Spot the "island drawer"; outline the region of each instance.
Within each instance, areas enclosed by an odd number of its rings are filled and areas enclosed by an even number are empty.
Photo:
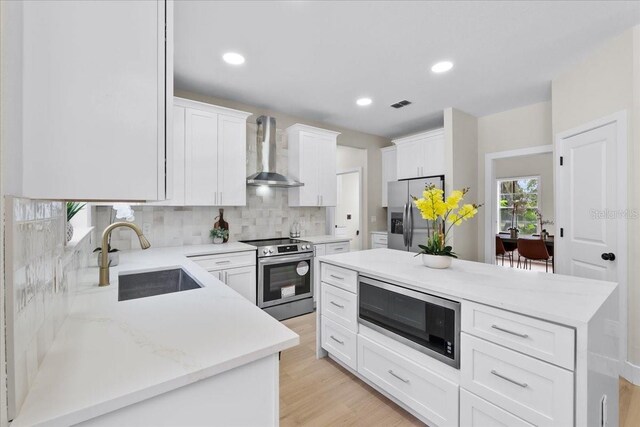
[[[256,256],[255,251],[247,251],[243,252],[237,252],[214,255],[192,256],[188,258],[208,271],[209,271],[255,265],[256,261]]]
[[[326,255],[336,254],[349,252],[350,248],[350,242],[346,241],[348,242],[341,242],[326,244]]]
[[[343,327],[325,316],[321,316],[322,347],[334,357],[355,371],[357,368],[357,360],[356,353],[357,349],[356,334]]]
[[[461,338],[461,386],[479,396],[534,425],[545,425],[568,426],[573,425],[573,373],[564,369],[499,346],[490,342],[462,333]]]
[[[460,426],[471,427],[503,426],[516,427],[533,427],[533,425],[494,405],[466,390],[460,388]]]
[[[357,281],[358,275],[356,271],[351,270],[339,267],[326,263],[322,263],[321,272],[321,280],[325,282],[354,293],[357,293]]]
[[[464,301],[462,305],[461,328],[464,332],[474,335],[570,370],[574,370],[575,338],[575,333],[574,329],[476,303]]]
[[[357,322],[357,295],[326,283],[321,283],[321,314],[341,325],[353,332],[357,333],[358,329]]]
[[[430,370],[373,341],[358,334],[358,372],[370,381],[421,415],[429,425],[448,426],[458,426],[458,385],[444,378]]]

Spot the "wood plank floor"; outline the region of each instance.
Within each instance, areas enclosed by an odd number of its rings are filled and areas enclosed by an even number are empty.
[[[377,392],[331,360],[327,358],[319,360],[315,359],[315,313],[287,320],[282,323],[300,335],[300,345],[282,353],[280,368],[280,421],[282,427],[295,426],[413,426],[422,425],[417,419]],[[640,427],[640,388],[620,379],[620,427]]]

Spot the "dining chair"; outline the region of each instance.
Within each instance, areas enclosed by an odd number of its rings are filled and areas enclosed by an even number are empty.
[[[504,260],[506,254],[509,259],[511,268],[513,265],[513,249],[509,250],[505,247],[507,242],[503,242],[500,236],[496,235],[496,245],[495,243],[496,251],[496,260],[498,256],[502,256],[502,264],[504,267]]]
[[[526,269],[528,264],[530,270],[531,268],[531,260],[545,261],[545,268],[548,273],[548,265],[551,258],[547,249],[545,241],[541,239],[517,239],[517,245],[518,253],[524,260],[524,268]],[[552,262],[552,272],[554,266]]]

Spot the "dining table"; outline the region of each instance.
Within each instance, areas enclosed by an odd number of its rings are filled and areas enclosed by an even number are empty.
[[[517,238],[512,238],[509,233],[499,233],[498,235],[502,240],[503,242],[512,243],[516,245],[518,239],[524,239],[539,240],[541,236],[526,235],[528,236],[521,236]],[[549,252],[549,254],[553,254],[554,244],[554,236],[550,236],[543,240]]]

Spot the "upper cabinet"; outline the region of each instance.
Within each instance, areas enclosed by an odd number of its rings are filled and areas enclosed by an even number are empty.
[[[244,112],[175,97],[174,114],[174,132],[171,151],[173,155],[168,180],[171,184],[169,200],[159,204],[195,206],[199,205],[214,206],[246,206],[246,119],[252,114]]]
[[[388,207],[388,183],[398,180],[397,173],[397,149],[395,145],[390,147],[385,147],[381,149],[382,167],[381,171],[382,179],[382,207]]]
[[[27,197],[45,199],[104,200],[157,200],[165,198],[165,136],[171,115],[171,102],[167,103],[166,95],[173,92],[172,2],[158,1],[121,2],[44,1],[22,3],[22,18],[15,23],[22,33],[20,72],[16,74],[21,81],[22,137],[11,142],[22,146],[21,169],[15,174],[22,179],[21,189],[15,191]]]
[[[429,176],[444,175],[446,167],[445,156],[445,138],[443,129],[435,130],[391,141],[397,146],[397,179],[406,179]]]
[[[303,183],[303,187],[289,188],[289,206],[336,206],[337,179],[336,175],[337,161],[337,137],[339,133],[300,124],[295,124],[287,129],[289,166],[288,173],[291,177]]]

